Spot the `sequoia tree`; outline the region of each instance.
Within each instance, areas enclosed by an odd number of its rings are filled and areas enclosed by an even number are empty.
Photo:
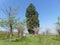
[[[58,20],[56,24],[57,31],[60,36],[60,17],[58,17]]]
[[[38,16],[39,15],[37,11],[36,10],[35,6],[31,3],[26,10],[26,20],[27,18],[26,22],[28,31],[30,34],[35,34],[35,31],[32,29],[39,27],[39,23]],[[37,31],[38,31],[38,30],[37,29]]]

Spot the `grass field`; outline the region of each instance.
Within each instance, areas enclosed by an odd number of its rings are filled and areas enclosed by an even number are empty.
[[[12,42],[9,42],[8,39],[0,40],[0,45],[60,45],[60,40],[55,36],[43,36],[41,35],[36,37],[28,36],[21,39],[13,39]]]

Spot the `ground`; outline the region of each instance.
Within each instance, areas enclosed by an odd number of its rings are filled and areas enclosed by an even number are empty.
[[[24,37],[21,39],[13,39],[12,42],[8,42],[10,41],[7,39],[0,40],[0,45],[60,45],[60,40],[58,39],[59,38],[53,35],[45,36],[47,35],[40,35],[36,37],[35,37],[30,36]]]

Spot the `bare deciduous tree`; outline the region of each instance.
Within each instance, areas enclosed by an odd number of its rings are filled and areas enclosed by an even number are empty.
[[[36,27],[32,29],[34,31],[33,38],[35,35],[36,37],[39,31],[39,27]]]
[[[4,13],[6,13],[5,16],[6,14],[6,19],[1,20],[0,22],[0,26],[5,28],[6,30],[8,28],[10,32],[10,43],[12,40],[12,34],[13,36],[12,30],[14,29],[14,25],[15,25],[17,19],[16,18],[16,13],[17,9],[12,7],[8,7],[10,8],[6,9]]]
[[[46,35],[49,35],[50,33],[50,29],[48,27],[46,30]]]
[[[18,30],[18,37],[23,37],[24,27],[24,26],[20,24],[20,26],[19,24],[17,28]]]

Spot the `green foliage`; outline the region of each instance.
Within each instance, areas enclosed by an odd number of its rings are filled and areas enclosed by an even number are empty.
[[[32,30],[34,27],[39,27],[39,22],[38,17],[38,13],[35,8],[33,4],[30,4],[26,10],[26,17],[27,21],[26,19],[27,24],[27,28]]]
[[[0,26],[6,28],[4,29],[8,28],[6,29],[11,28],[10,26],[12,26],[12,28],[15,28],[13,26],[16,25],[14,24],[18,22],[15,22],[19,19],[16,18],[16,14],[15,14],[17,10],[15,9],[17,8],[9,7],[10,8],[6,9],[4,13],[6,12],[7,14],[6,15],[6,19],[0,19]]]
[[[0,19],[0,26],[7,29],[8,27],[9,29],[8,21],[5,19]]]
[[[60,26],[60,17],[58,17],[58,20],[56,24],[59,29]]]

